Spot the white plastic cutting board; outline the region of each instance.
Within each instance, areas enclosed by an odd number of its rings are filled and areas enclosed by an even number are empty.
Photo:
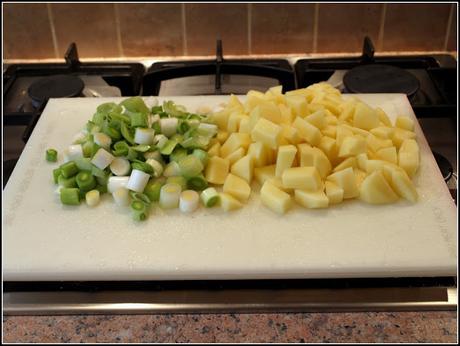
[[[78,207],[62,206],[52,180],[52,170],[58,165],[45,162],[45,149],[52,147],[61,152],[70,144],[73,137],[85,124],[100,103],[121,99],[73,98],[71,99],[50,99],[4,191],[3,252],[4,280],[129,280],[283,278],[393,277],[451,275],[456,273],[457,244],[456,209],[417,121],[416,130],[421,151],[421,166],[415,182],[421,201],[413,205],[403,201],[393,205],[377,206],[367,205],[359,201],[349,201],[325,210],[308,210],[297,207],[284,216],[278,216],[264,207],[255,192],[245,208],[227,214],[217,208],[200,210],[190,215],[181,214],[178,210],[165,212],[156,208],[146,222],[136,223],[130,217],[129,208],[118,208],[108,194],[96,208],[89,208],[84,203]],[[415,117],[406,96],[398,94],[356,95],[373,106],[381,106],[393,120],[399,113]],[[213,106],[229,99],[224,96],[205,96],[201,97],[175,97],[171,99],[193,111],[200,105]]]

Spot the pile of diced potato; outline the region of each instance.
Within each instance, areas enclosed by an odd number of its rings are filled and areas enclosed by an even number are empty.
[[[394,125],[382,109],[373,108],[354,97],[345,100],[339,91],[326,83],[319,83],[306,88],[282,93],[281,86],[270,88],[267,92],[249,91],[244,104],[233,94],[223,109],[210,115],[211,119],[220,129],[209,150],[210,159],[204,175],[210,184],[223,185],[221,196],[221,206],[226,211],[240,208],[249,198],[254,179],[261,185],[260,194],[262,203],[275,212],[283,214],[292,206],[293,200],[305,208],[324,208],[347,199],[357,198],[370,204],[381,204],[392,203],[402,198],[416,203],[417,193],[411,180],[418,170],[420,156],[413,121],[407,116],[398,116]]]

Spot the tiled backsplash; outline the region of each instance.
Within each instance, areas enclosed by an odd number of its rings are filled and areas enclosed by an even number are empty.
[[[252,3],[203,3],[199,4],[191,3],[100,3],[96,4],[84,3],[37,3],[33,4],[7,3],[3,5],[4,32],[4,59],[29,59],[62,58],[70,42],[76,42],[81,58],[112,57],[143,57],[212,55],[215,51],[215,40],[221,37],[225,55],[274,54],[347,53],[361,52],[364,35],[370,36],[376,47],[377,52],[396,51],[457,51],[457,3],[369,3],[352,4],[328,3]]]

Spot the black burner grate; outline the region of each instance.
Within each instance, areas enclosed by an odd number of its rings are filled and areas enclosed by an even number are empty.
[[[222,75],[241,75],[265,77],[276,79],[283,88],[283,92],[295,89],[295,75],[288,61],[287,60],[277,59],[268,60],[262,59],[251,60],[235,59],[228,60],[223,58],[222,41],[217,40],[216,60],[178,61],[159,62],[153,64],[145,75],[143,82],[143,95],[159,95],[161,84],[162,81],[185,77],[207,75],[215,75],[215,84],[214,93],[217,95],[223,94],[222,87]]]

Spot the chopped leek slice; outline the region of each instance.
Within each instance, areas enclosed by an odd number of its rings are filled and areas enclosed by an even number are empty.
[[[117,176],[125,176],[129,174],[131,170],[131,166],[129,160],[126,159],[121,157],[118,157],[114,159],[110,165],[110,169],[113,174]]]
[[[133,200],[138,200],[143,202],[146,204],[151,204],[152,202],[148,196],[146,194],[142,193],[135,192],[131,191],[130,194]]]
[[[89,191],[95,188],[97,184],[95,179],[91,172],[87,171],[82,171],[77,174],[76,178],[76,182],[81,191]]]
[[[208,188],[204,190],[203,190],[200,196],[201,199],[205,207],[209,208],[215,206],[219,201],[220,197],[218,193],[215,188],[211,187]]]
[[[142,171],[137,169],[133,169],[129,178],[128,182],[126,186],[128,189],[136,192],[140,192],[142,193],[147,183],[150,178],[150,175]]]
[[[150,111],[149,110],[142,98],[138,96],[134,96],[136,97],[132,97],[128,98],[121,102],[121,105],[125,107],[128,111],[133,112],[147,113]]]
[[[132,215],[133,219],[137,221],[143,221],[147,218],[148,212],[148,205],[147,205],[143,202],[139,200],[136,200],[131,203],[131,207]]]
[[[129,190],[123,187],[120,187],[113,192],[112,195],[116,204],[120,206],[127,206],[130,204],[131,200],[130,193],[129,195]]]
[[[200,159],[200,160],[204,167],[207,165],[209,158],[209,156],[207,152],[201,149],[194,149],[192,155],[193,155]]]
[[[179,201],[180,197],[181,189],[180,185],[172,183],[170,183],[162,186],[160,192],[160,198],[159,202],[160,206],[164,209],[168,209],[177,208],[179,205]]]
[[[88,206],[93,207],[97,205],[99,203],[100,199],[100,192],[97,190],[92,190],[85,193],[85,199]]]
[[[59,168],[57,168],[53,170],[53,180],[56,185],[58,183],[58,179],[61,174],[61,169]]]
[[[129,148],[128,144],[124,141],[117,141],[113,146],[112,154],[116,156],[124,156],[128,155]]]
[[[199,204],[199,196],[197,192],[192,190],[186,190],[181,193],[180,198],[179,205],[179,209],[183,212],[192,212],[196,210],[198,208]]]
[[[58,178],[58,183],[61,187],[68,188],[77,188],[76,177],[74,176],[68,178],[66,178],[61,174]]]
[[[190,177],[187,181],[187,187],[192,190],[199,191],[201,191],[207,188],[208,186],[208,184],[206,180],[202,174],[192,177]]]
[[[66,163],[65,163],[60,166],[62,176],[65,178],[68,178],[73,176],[77,174],[78,172],[79,171],[77,166],[74,161],[70,161]]]
[[[163,185],[165,185],[165,181],[160,179],[158,179],[154,181],[150,181],[147,185],[144,190],[144,194],[147,195],[152,202],[158,202],[160,198],[160,192]]]
[[[168,163],[165,168],[163,174],[166,177],[174,176],[178,176],[182,174],[181,173],[178,163],[174,161],[173,161],[169,163]]]
[[[177,184],[182,187],[181,188],[182,191],[187,189],[187,181],[184,177],[180,176],[173,176],[167,178],[166,183],[172,183]]]
[[[193,155],[188,155],[188,156],[181,158],[178,163],[181,174],[185,177],[190,178],[188,177],[193,177],[198,175],[203,171],[204,167],[202,163],[198,157]]]
[[[79,205],[80,203],[79,190],[78,188],[61,188],[60,191],[60,199],[63,204],[68,205]]]
[[[46,152],[46,160],[49,162],[57,162],[57,157],[58,153],[57,150],[53,149],[47,149]]]

